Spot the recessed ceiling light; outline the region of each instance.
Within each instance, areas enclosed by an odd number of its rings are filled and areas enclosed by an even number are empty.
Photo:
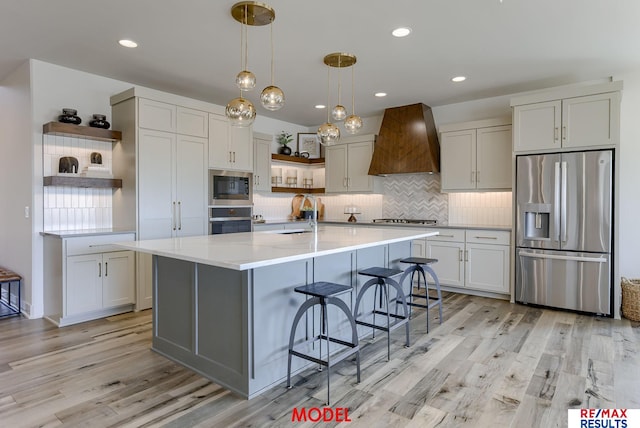
[[[315,108],[318,109],[322,109],[326,108],[326,106],[321,104],[315,105]]]
[[[137,43],[131,40],[125,39],[123,39],[118,42],[121,46],[129,48],[135,48],[139,45]]]
[[[456,76],[451,79],[451,81],[456,82],[461,82],[466,80],[466,77],[464,76]]]
[[[392,31],[392,35],[396,37],[405,37],[409,35],[412,31],[410,28],[406,27],[401,27],[397,28]]]
[[[376,97],[383,97],[387,96],[387,93],[383,92],[378,92],[373,95]]]

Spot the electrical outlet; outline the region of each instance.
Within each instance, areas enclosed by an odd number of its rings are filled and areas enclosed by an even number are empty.
[[[24,209],[24,215],[26,219],[28,219],[30,215],[30,210],[29,206],[25,206]]]

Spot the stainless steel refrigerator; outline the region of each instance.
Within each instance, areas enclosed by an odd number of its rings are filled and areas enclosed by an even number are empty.
[[[614,158],[612,150],[591,151],[518,156],[516,160],[516,301],[547,306],[607,315],[612,315],[612,211]]]

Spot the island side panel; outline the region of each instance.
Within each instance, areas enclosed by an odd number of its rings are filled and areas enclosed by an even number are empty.
[[[154,323],[153,350],[185,366],[215,382],[245,397],[249,397],[248,376],[248,272],[221,268],[158,256],[154,256],[153,274],[154,292],[153,299]]]
[[[270,387],[286,379],[289,336],[295,314],[305,300],[305,295],[295,292],[293,288],[312,282],[313,259],[309,259],[253,269],[250,278],[250,316],[251,322],[250,341],[253,345],[250,351],[250,398]],[[310,334],[310,326],[307,322],[308,317],[303,317],[297,330],[296,343],[304,341],[305,336]],[[292,358],[292,372],[296,372],[312,363],[299,358]]]

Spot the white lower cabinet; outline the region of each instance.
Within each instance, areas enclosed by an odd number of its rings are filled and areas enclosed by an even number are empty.
[[[121,251],[111,244],[117,242],[133,241],[135,235],[131,233],[114,234],[74,237],[45,236],[45,316],[60,326],[70,325],[119,313],[131,311],[135,302],[135,256],[133,251]]]
[[[441,285],[501,294],[506,294],[510,292],[509,282],[510,232],[506,231],[471,229],[436,229],[440,235],[422,240],[413,241],[413,255],[438,259],[432,267],[438,276]]]

